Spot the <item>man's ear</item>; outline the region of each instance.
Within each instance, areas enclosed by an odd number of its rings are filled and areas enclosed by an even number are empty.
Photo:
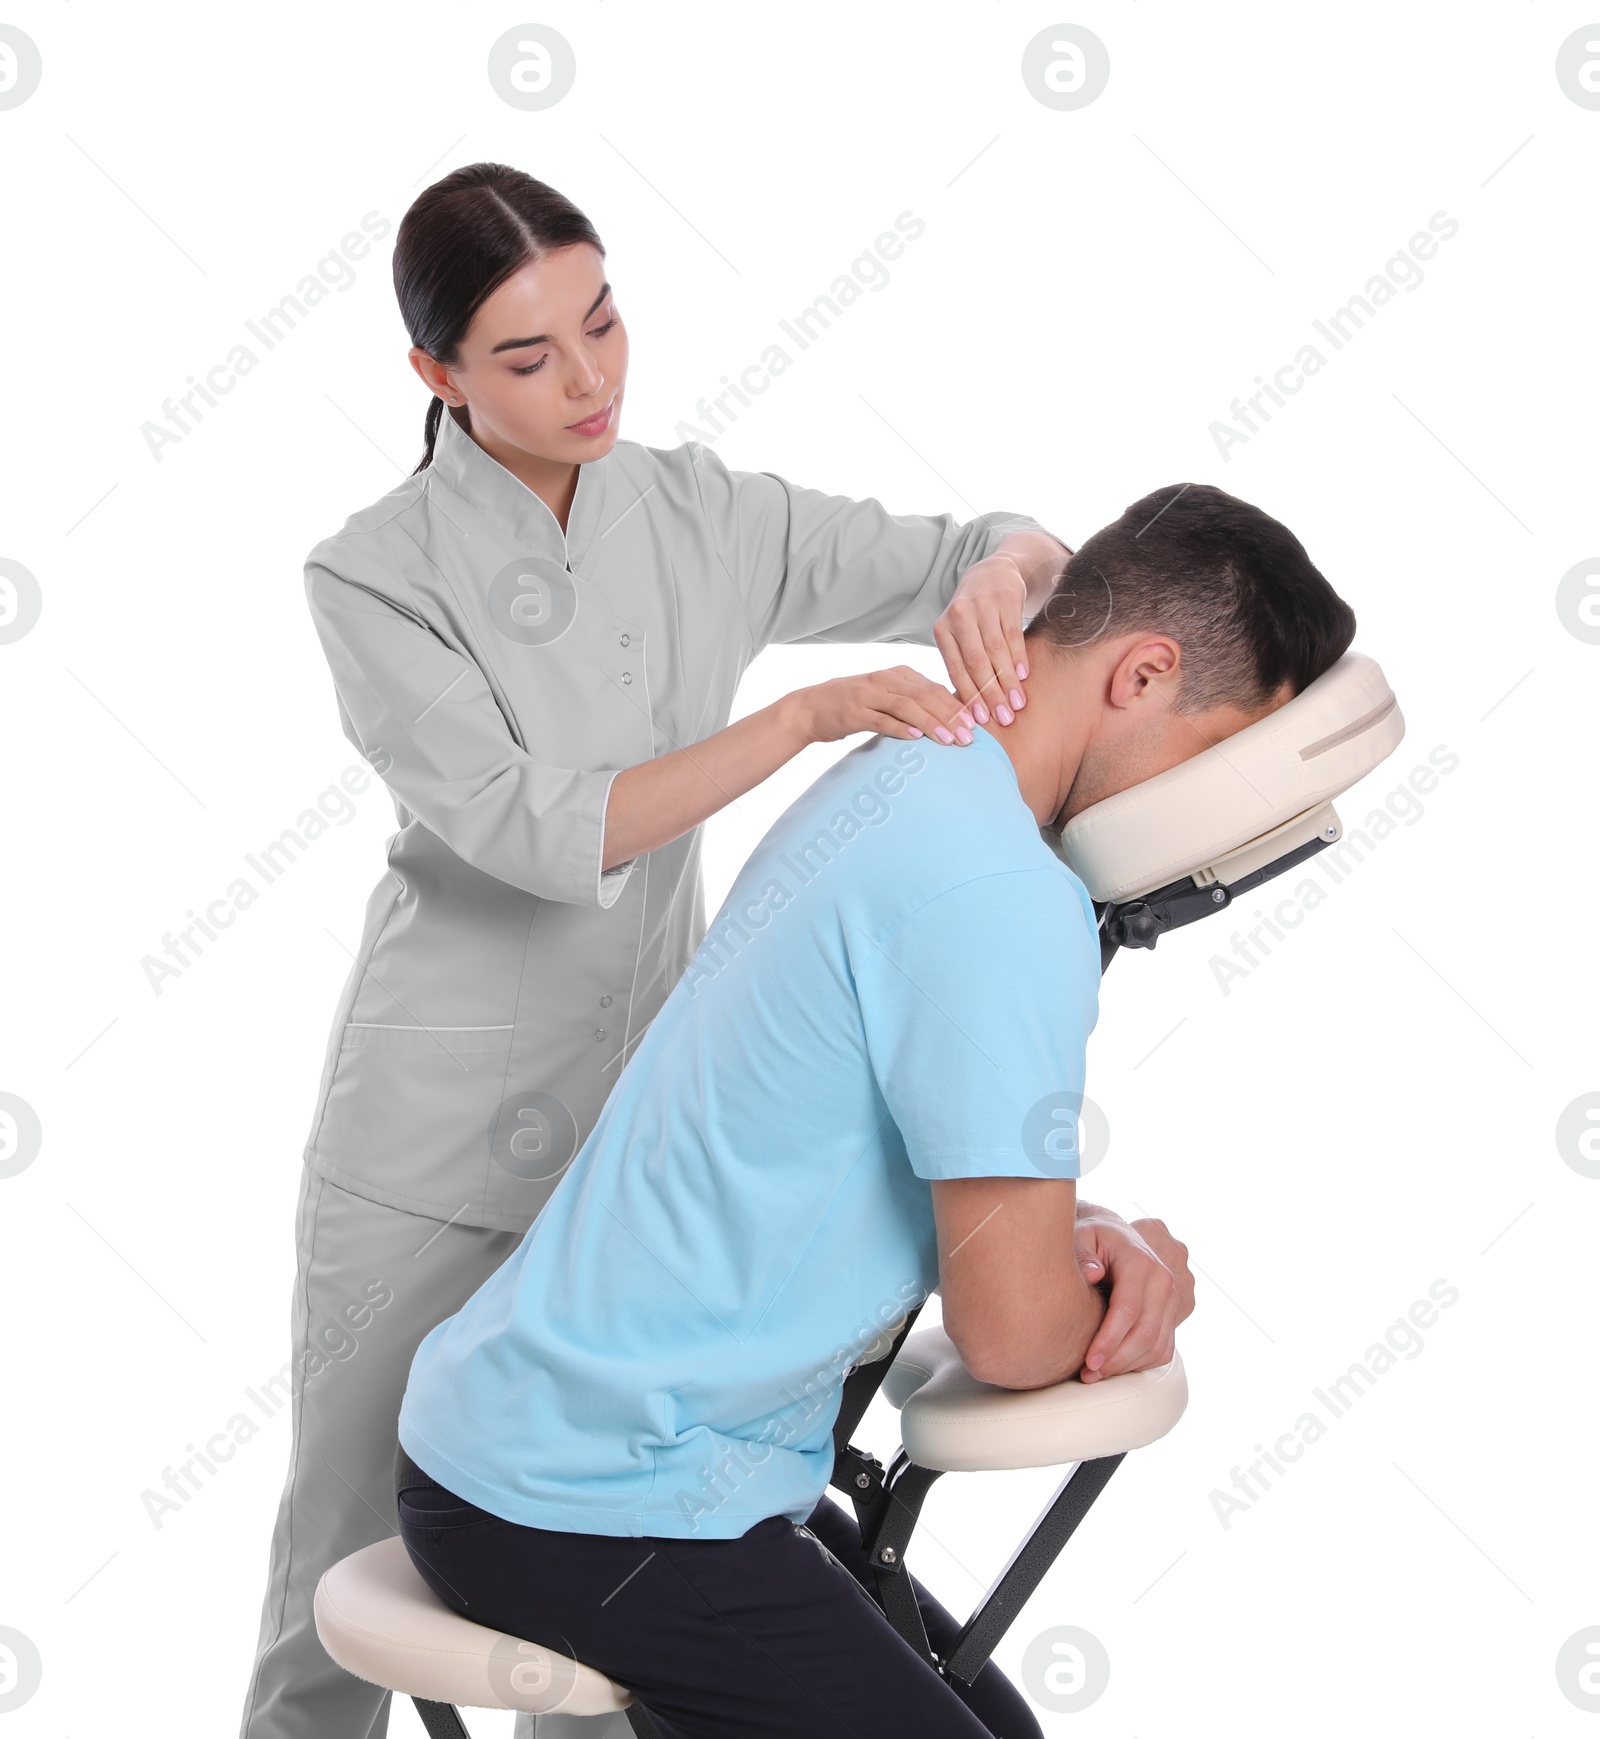
[[[1108,694],[1109,704],[1119,707],[1137,707],[1158,700],[1169,706],[1175,701],[1181,678],[1181,651],[1176,641],[1165,635],[1152,634],[1139,637],[1129,646],[1112,671]]]

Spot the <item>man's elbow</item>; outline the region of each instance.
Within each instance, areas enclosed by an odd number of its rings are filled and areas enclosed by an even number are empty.
[[[1057,1348],[1026,1349],[1008,1348],[972,1355],[963,1351],[962,1360],[969,1374],[983,1384],[1009,1390],[1028,1390],[1050,1387],[1074,1377],[1080,1370],[1092,1335],[1085,1334],[1081,1345],[1063,1357]]]
[[[1077,1375],[1105,1311],[1105,1299],[1091,1287],[1068,1316],[1053,1323],[1030,1322],[1027,1332],[1002,1335],[965,1333],[947,1328],[969,1374],[979,1382],[1004,1389],[1025,1390],[1053,1386]]]

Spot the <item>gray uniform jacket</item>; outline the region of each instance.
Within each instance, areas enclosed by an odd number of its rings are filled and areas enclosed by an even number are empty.
[[[333,1024],[305,1159],[320,1176],[382,1204],[457,1223],[520,1232],[528,1226],[590,1128],[629,1054],[684,969],[705,928],[698,830],[602,874],[601,848],[608,789],[618,770],[698,741],[726,725],[739,677],[772,641],[932,641],[931,629],[965,569],[1033,520],[1016,514],[892,516],[880,505],[796,487],[772,474],[731,471],[703,444],[657,449],[625,441],[580,469],[566,536],[546,504],[444,414],[433,460],[312,550],[305,568],[309,605],[334,678],[343,732],[386,781],[399,821]]]

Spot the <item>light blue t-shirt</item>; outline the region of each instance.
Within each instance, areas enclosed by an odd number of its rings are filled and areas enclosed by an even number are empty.
[[[852,1359],[939,1282],[930,1179],[994,1175],[1075,1178],[1086,1041],[1096,1019],[1100,961],[1094,911],[1085,887],[1044,841],[1001,744],[981,728],[968,748],[877,736],[845,755],[791,805],[752,852],[697,952],[619,1078],[594,1128],[513,1255],[416,1351],[398,1425],[402,1446],[424,1470],[475,1505],[521,1525],[601,1535],[731,1539],[774,1514],[803,1522],[829,1481],[840,1385]]]

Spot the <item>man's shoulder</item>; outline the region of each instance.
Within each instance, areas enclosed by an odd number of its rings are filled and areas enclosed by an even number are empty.
[[[1007,768],[980,764],[977,747],[950,748],[928,741],[877,736],[847,752],[799,795],[774,825],[763,844],[828,862],[860,842],[866,849],[849,852],[858,880],[908,873],[914,866],[972,856],[982,860],[1014,850],[1032,819],[1021,802]],[[1009,795],[1001,781],[1011,780]]]
[[[953,882],[1012,869],[1061,866],[1042,839],[1036,819],[1023,799],[1009,757],[993,738],[982,734],[970,745],[946,745],[926,740],[874,739],[839,764],[840,794],[848,794],[854,807],[870,815],[884,837],[888,856],[903,856]]]
[[[994,878],[1031,877],[1030,895],[1037,902],[1060,902],[1094,920],[1083,885],[1050,849],[1019,792],[1008,760],[999,744],[956,746],[879,736],[846,754],[797,799],[764,840],[761,853],[769,863],[829,891],[827,897],[857,929],[888,930],[920,906],[964,885]],[[1015,898],[1016,883],[988,890],[997,898]]]

